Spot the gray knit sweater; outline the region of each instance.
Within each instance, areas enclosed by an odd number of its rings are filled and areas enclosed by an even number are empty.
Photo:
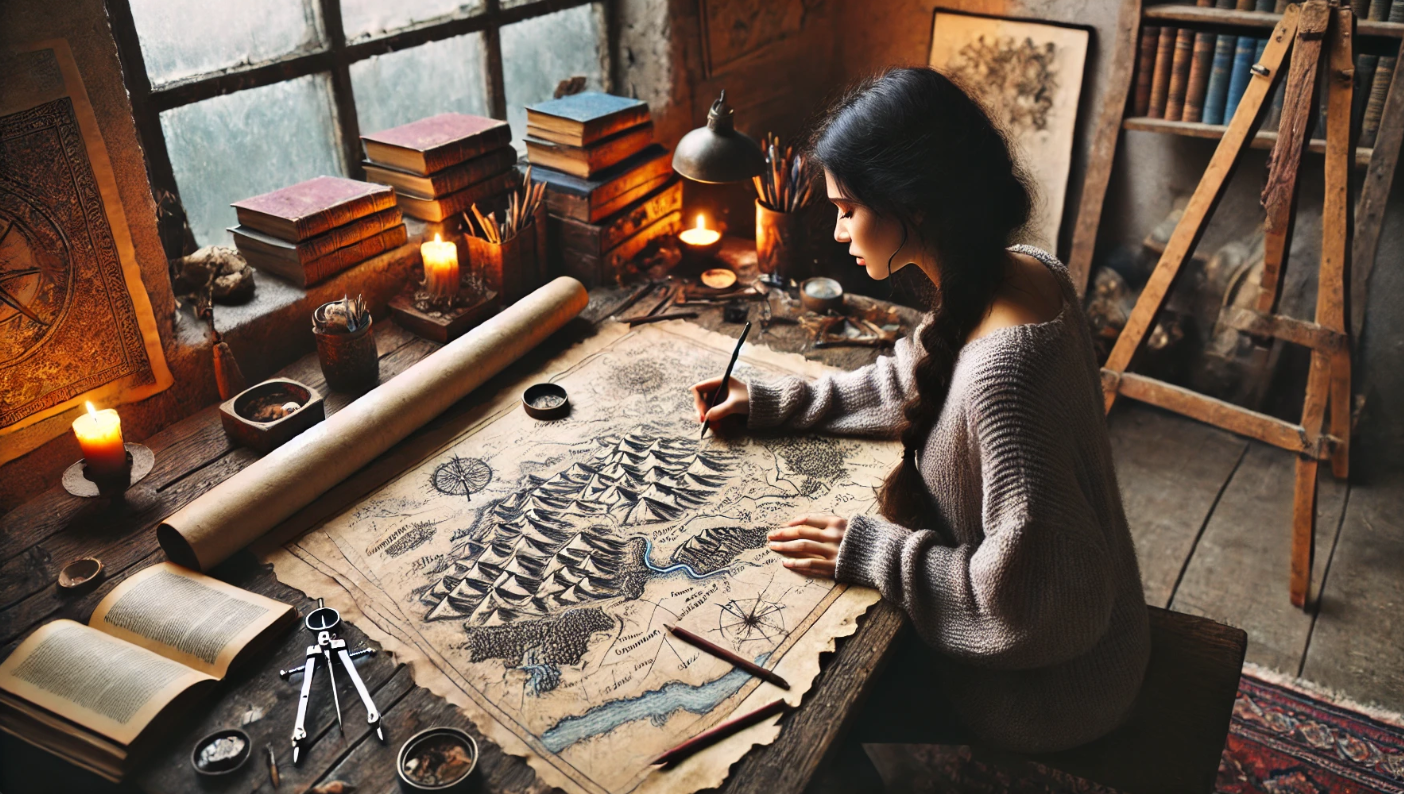
[[[1035,256],[1057,276],[1064,292],[1064,309],[1052,321],[1001,329],[965,345],[958,356],[944,408],[917,460],[934,511],[924,528],[906,528],[871,515],[852,515],[838,555],[836,579],[875,588],[906,611],[923,640],[952,660],[942,682],[967,726],[986,741],[1017,751],[1046,751],[1076,746],[1106,733],[1125,718],[1140,687],[1149,656],[1148,619],[1134,547],[1123,512],[1108,439],[1099,374],[1087,327],[1065,268],[1043,250],[1021,245],[1010,250]],[[914,342],[903,338],[891,356],[856,371],[830,375],[812,382],[793,377],[769,384],[749,384],[749,428],[813,429],[839,434],[896,437],[903,422],[902,405],[913,388]]]

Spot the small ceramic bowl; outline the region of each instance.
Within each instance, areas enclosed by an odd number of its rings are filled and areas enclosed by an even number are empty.
[[[478,745],[471,735],[460,729],[451,727],[437,727],[419,732],[406,741],[398,754],[396,768],[400,789],[405,792],[434,792],[438,794],[460,794],[471,790],[476,779],[473,775],[478,758]]]
[[[560,418],[566,415],[570,409],[569,397],[563,387],[552,383],[538,383],[527,388],[522,394],[522,405],[528,415],[540,420],[548,420]]]
[[[819,313],[840,308],[843,304],[844,294],[842,286],[834,279],[823,277],[806,279],[801,285],[800,290],[801,302],[805,309]]]

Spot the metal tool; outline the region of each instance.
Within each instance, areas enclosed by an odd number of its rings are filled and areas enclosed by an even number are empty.
[[[317,635],[317,644],[307,646],[304,665],[279,672],[280,677],[286,680],[295,673],[303,673],[303,679],[295,723],[291,738],[293,750],[292,757],[295,765],[300,762],[308,735],[305,723],[312,685],[320,657],[327,670],[337,714],[338,725],[342,726],[342,716],[335,680],[333,657],[338,658],[358,693],[367,712],[367,724],[373,728],[378,739],[383,743],[387,741],[380,720],[380,714],[354,664],[353,659],[375,654],[372,649],[363,649],[352,652],[347,650],[347,643],[333,632],[341,621],[340,613],[334,608],[326,607],[323,600],[318,599],[318,608],[308,613],[304,621],[305,626]]]

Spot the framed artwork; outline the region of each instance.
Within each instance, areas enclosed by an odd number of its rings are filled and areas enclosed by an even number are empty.
[[[1031,178],[1038,194],[1029,229],[1030,241],[1053,251],[1056,247],[1066,192],[1079,102],[1089,38],[1088,30],[1056,25],[942,11],[935,12],[929,64],[977,94],[997,124],[1007,132],[1016,150],[1016,156]]]
[[[66,41],[49,41],[6,57],[4,65],[5,85],[0,91],[0,196],[0,464],[9,461],[68,429],[60,423],[45,437],[27,434],[22,443],[13,436],[18,430],[91,401],[105,409],[147,398],[172,384],[134,250],[113,171],[87,94]]]

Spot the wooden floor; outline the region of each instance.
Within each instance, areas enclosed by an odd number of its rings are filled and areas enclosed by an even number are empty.
[[[1119,405],[1108,421],[1129,526],[1135,539],[1147,601],[1154,605],[1205,616],[1245,629],[1250,639],[1246,661],[1325,686],[1357,701],[1404,713],[1404,474],[1356,476],[1351,484],[1335,482],[1324,466],[1319,489],[1311,610],[1294,609],[1287,598],[1293,455],[1144,405]]]

